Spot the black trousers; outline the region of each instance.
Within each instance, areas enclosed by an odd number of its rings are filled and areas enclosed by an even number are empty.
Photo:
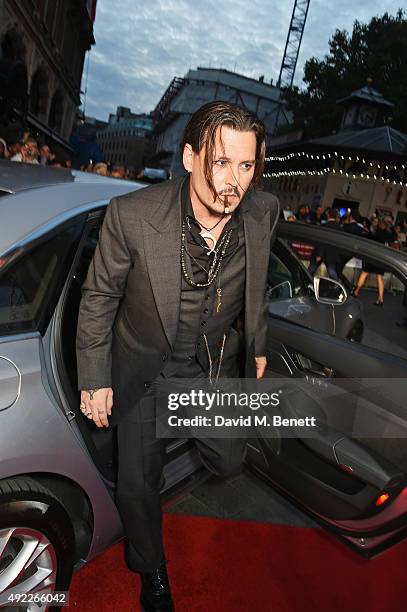
[[[167,440],[156,436],[155,400],[147,395],[117,426],[118,444],[118,478],[116,496],[116,502],[122,521],[127,539],[126,546],[126,559],[129,569],[138,572],[152,572],[165,559],[162,535],[162,511],[160,497],[160,492]],[[225,477],[240,473],[246,452],[246,440],[242,438],[196,439],[194,441],[202,461],[206,468],[216,475]]]

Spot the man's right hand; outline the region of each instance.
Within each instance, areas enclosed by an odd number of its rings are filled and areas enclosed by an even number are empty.
[[[97,427],[109,427],[108,416],[110,416],[113,405],[113,392],[112,388],[101,388],[96,390],[81,390],[81,402],[80,409],[87,418],[93,420]]]

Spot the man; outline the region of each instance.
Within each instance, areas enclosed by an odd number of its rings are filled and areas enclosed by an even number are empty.
[[[29,137],[26,142],[22,149],[23,161],[26,163],[35,164],[39,164],[38,158],[39,154],[38,146],[37,142],[33,137]]]
[[[94,167],[94,173],[103,176],[108,176],[108,168],[107,164],[103,162],[98,162]]]
[[[10,160],[16,155],[21,152],[22,145],[21,142],[15,142],[9,146],[9,157],[8,157]]]
[[[351,212],[349,218],[349,222],[344,224],[343,229],[346,233],[348,233],[359,236],[366,236],[367,233],[362,223],[362,219],[359,211],[355,210]]]
[[[301,204],[296,214],[296,217],[298,221],[309,222],[310,220],[310,215],[308,206],[305,205],[305,204]]]
[[[45,144],[41,146],[40,151],[40,164],[43,165],[49,165],[55,159],[55,155],[53,155],[48,145]]]
[[[327,219],[327,215],[324,212],[324,210],[322,206],[318,206],[314,209],[316,210],[311,210],[309,217],[309,219],[312,224],[316,224],[319,225],[325,223]]]
[[[181,147],[187,178],[164,182],[112,200],[107,210],[98,245],[84,285],[78,323],[77,350],[81,410],[99,427],[117,424],[118,460],[117,503],[127,537],[127,561],[131,570],[142,573],[141,603],[146,612],[173,610],[162,542],[160,492],[166,440],[156,437],[151,389],[161,380],[179,378],[207,378],[217,371],[224,377],[262,377],[266,366],[265,352],[267,323],[264,299],[271,238],[279,215],[277,200],[269,194],[255,193],[253,188],[263,173],[265,146],[264,125],[250,113],[227,102],[211,102],[196,111],[187,125]],[[196,439],[195,443],[204,465],[215,474],[225,476],[239,471],[246,452],[245,439]]]
[[[16,153],[11,159],[11,161],[23,162],[33,164],[39,164],[38,157],[38,147],[37,142],[33,137],[28,137],[25,143],[22,145],[20,153]]]
[[[126,170],[124,166],[116,165],[112,167],[110,174],[110,176],[116,178],[125,179],[126,177]]]

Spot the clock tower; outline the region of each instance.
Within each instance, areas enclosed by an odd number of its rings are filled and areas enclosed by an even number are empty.
[[[387,119],[391,114],[394,104],[384,98],[381,93],[372,88],[372,79],[367,79],[367,84],[362,88],[353,92],[350,96],[337,101],[338,104],[342,105],[344,109],[341,123],[340,130],[358,130],[379,127],[384,125]]]

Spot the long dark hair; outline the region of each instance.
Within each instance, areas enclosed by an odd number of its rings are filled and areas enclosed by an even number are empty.
[[[265,152],[265,129],[263,123],[251,112],[231,103],[222,101],[214,101],[201,106],[191,117],[185,129],[180,147],[182,156],[186,144],[190,144],[194,153],[198,154],[204,145],[206,145],[204,161],[204,175],[207,182],[216,200],[217,194],[213,183],[212,172],[216,135],[218,128],[225,126],[241,132],[249,131],[255,133],[256,141],[256,158],[255,169],[251,185],[255,186],[263,175]]]

